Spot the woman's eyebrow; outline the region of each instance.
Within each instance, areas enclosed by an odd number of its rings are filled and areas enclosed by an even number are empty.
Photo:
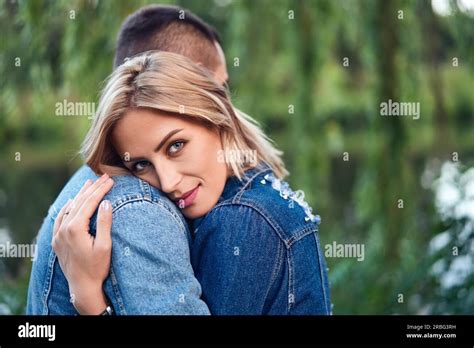
[[[183,130],[184,129],[176,129],[171,131],[161,140],[161,141],[155,149],[154,151],[155,153],[160,151],[160,150],[169,138],[171,137],[177,133]]]
[[[155,153],[159,151],[161,151],[160,150],[169,138],[181,131],[184,129],[175,129],[171,131],[160,141],[160,142],[157,146],[154,151]],[[130,159],[126,162],[132,162],[146,159],[143,157],[136,157],[134,158],[128,158]]]

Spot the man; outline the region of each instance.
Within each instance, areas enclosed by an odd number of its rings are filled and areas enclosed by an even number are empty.
[[[228,76],[224,54],[219,42],[219,36],[215,29],[190,12],[181,8],[172,6],[149,6],[141,9],[131,15],[124,21],[119,34],[114,63],[115,69],[127,58],[149,50],[158,50],[178,53],[209,69],[220,84],[227,82]]]
[[[114,209],[113,215],[114,223],[112,227],[113,249],[110,275],[104,284],[104,291],[117,314],[208,314],[209,310],[204,302],[200,299],[201,289],[191,267],[189,251],[190,235],[183,217],[174,205],[161,192],[133,176],[114,177],[114,186],[107,196]],[[150,6],[141,9],[127,18],[120,29],[114,63],[115,69],[127,58],[149,50],[164,50],[184,55],[210,70],[218,81],[223,84],[228,78],[224,56],[216,31],[193,14],[178,7],[164,6]],[[76,195],[86,180],[96,180],[97,176],[89,167],[83,166],[71,178],[50,208],[41,228],[37,240],[38,255],[32,269],[28,294],[27,314],[56,314],[73,315],[78,313],[73,305],[75,298],[69,294],[68,284],[51,245],[54,222],[60,210],[68,200]],[[96,223],[96,217],[91,222],[91,233],[95,233]]]
[[[173,203],[160,192],[145,182],[132,176],[114,177],[114,187],[105,197],[113,206],[112,238],[113,242],[110,273],[104,284],[104,291],[117,314],[254,314],[329,314],[329,294],[302,280],[308,278],[306,273],[298,272],[298,288],[295,295],[294,273],[295,245],[299,244],[301,263],[314,264],[310,249],[292,239],[286,241],[278,234],[271,237],[279,239],[279,255],[273,260],[272,255],[268,255],[271,279],[263,280],[257,268],[236,257],[235,250],[230,258],[228,248],[224,248],[219,238],[233,235],[218,233],[197,234],[190,252],[191,238],[185,222]],[[123,25],[119,36],[114,66],[118,66],[127,58],[151,49],[170,51],[184,55],[211,71],[218,82],[224,84],[228,78],[223,54],[216,31],[190,13],[176,7],[153,6],[142,9],[129,17]],[[98,178],[88,167],[84,166],[71,179],[50,209],[38,237],[38,257],[33,267],[28,298],[28,314],[77,314],[72,302],[77,299],[69,297],[69,288],[51,244],[55,220],[68,199],[76,196],[85,180]],[[91,233],[95,235],[97,215],[92,218],[90,226]],[[92,314],[101,313],[104,309],[99,306],[85,312]],[[321,283],[326,281],[326,271],[321,270]],[[201,300],[201,285],[206,303]],[[193,260],[197,279],[191,266]],[[283,258],[284,248],[288,257]],[[246,238],[245,243],[254,242]]]

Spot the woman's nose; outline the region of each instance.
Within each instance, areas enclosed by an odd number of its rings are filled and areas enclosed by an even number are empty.
[[[162,164],[155,165],[155,167],[160,185],[161,190],[166,193],[171,193],[175,191],[177,187],[181,180],[181,175],[178,171],[173,165],[160,163]]]

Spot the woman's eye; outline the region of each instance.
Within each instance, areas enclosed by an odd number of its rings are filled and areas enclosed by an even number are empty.
[[[168,152],[171,155],[175,154],[181,150],[184,145],[184,141],[178,141],[176,142],[175,142],[169,147]]]
[[[138,161],[140,162],[136,162],[132,167],[132,171],[135,173],[138,173],[144,171],[150,164],[150,162],[148,161]]]

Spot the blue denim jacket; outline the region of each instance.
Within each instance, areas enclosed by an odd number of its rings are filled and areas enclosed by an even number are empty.
[[[165,197],[162,193],[145,182],[133,176],[114,177],[114,186],[105,198],[111,201],[113,210],[112,238],[113,242],[110,274],[104,285],[104,290],[111,302],[117,314],[209,314],[208,306],[200,299],[201,288],[194,275],[190,260],[189,242],[190,236],[186,223],[174,204]],[[97,177],[89,167],[84,166],[73,176],[49,210],[37,238],[37,256],[32,269],[28,293],[27,314],[42,314],[73,315],[78,314],[70,301],[70,296],[68,284],[51,245],[54,222],[60,210],[69,199],[74,197],[88,178],[96,181]],[[96,215],[91,222],[91,233],[95,235]]]
[[[225,315],[259,315],[263,314],[280,315],[296,315],[331,314],[331,307],[326,264],[320,245],[318,234],[319,216],[313,215],[311,209],[304,201],[301,192],[294,193],[286,183],[275,178],[267,165],[261,165],[245,173],[244,179],[240,181],[233,177],[228,180],[223,193],[217,205],[204,217],[194,221],[194,240],[192,248],[192,261],[196,275],[203,289],[203,299],[207,304],[212,314]]]
[[[275,179],[267,166],[247,171],[242,182],[234,178],[228,179],[223,193],[216,207],[204,217],[195,221],[195,238],[192,250],[192,260],[197,277],[204,287],[204,298],[213,314],[329,314],[330,307],[325,261],[320,250],[317,228],[318,217],[313,215],[299,194],[293,193],[285,183]],[[111,272],[103,287],[118,314],[208,314],[209,310],[204,302],[200,300],[201,290],[191,268],[189,250],[189,233],[177,208],[158,191],[143,181],[132,176],[114,177],[115,185],[105,198],[112,202],[113,210],[112,236],[113,240]],[[61,207],[78,192],[85,180],[98,178],[88,167],[82,167],[69,182],[51,207],[38,236],[38,254],[31,273],[27,310],[27,314],[78,314],[70,302],[69,288],[51,245],[54,221]],[[95,233],[95,216],[91,222],[91,233]]]

